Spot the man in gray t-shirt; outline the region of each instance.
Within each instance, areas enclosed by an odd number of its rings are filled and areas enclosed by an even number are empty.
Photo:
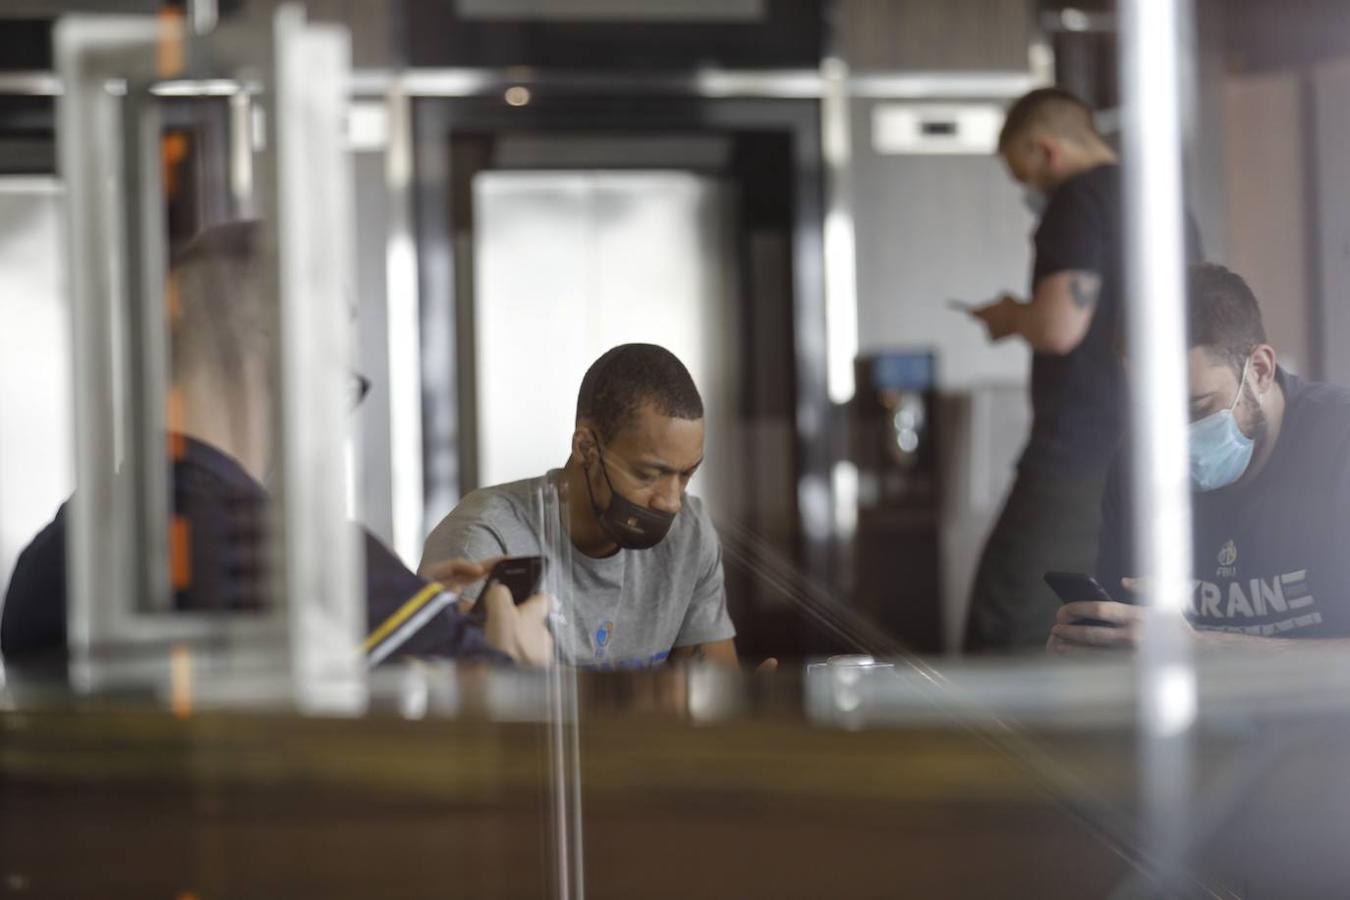
[[[735,663],[734,627],[727,612],[719,538],[700,501],[684,491],[703,459],[703,403],[684,365],[666,349],[643,343],[613,348],[594,363],[582,381],[570,456],[565,466],[542,477],[478,490],[469,495],[432,532],[425,544],[420,570],[450,558],[477,559],[544,554],[536,497],[547,478],[558,486],[572,550],[570,605],[555,618],[560,650],[574,664],[607,668],[649,666],[672,658],[697,657]]]

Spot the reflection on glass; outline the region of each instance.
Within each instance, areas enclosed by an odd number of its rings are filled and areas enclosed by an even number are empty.
[[[339,199],[279,237],[274,261],[239,215],[275,211],[254,189],[308,186],[309,155],[279,184],[267,159],[316,108],[271,109],[272,94],[165,98],[164,140],[153,141],[172,257],[165,305],[145,317],[168,330],[167,440],[168,607],[140,595],[133,628],[210,624],[256,660],[282,611],[269,535],[281,520],[301,539],[319,534],[330,497],[321,489],[276,518],[289,471],[318,471],[338,449],[316,441],[276,460],[277,430],[320,419],[361,430],[366,457],[349,463],[373,531],[424,557],[419,575],[362,530],[364,637],[334,644],[371,669],[368,714],[339,720],[248,714],[262,694],[240,689],[227,716],[209,655],[176,643],[165,695],[118,701],[179,716],[163,723],[26,695],[25,613],[62,609],[63,519],[33,540],[70,488],[57,458],[14,429],[51,429],[59,379],[48,283],[29,280],[25,234],[56,247],[54,209],[0,216],[0,447],[0,565],[29,549],[7,583],[3,646],[16,677],[0,693],[1,834],[18,849],[4,886],[43,895],[97,894],[93,876],[48,861],[50,835],[91,825],[138,895],[387,894],[389,858],[417,894],[600,896],[1338,896],[1344,886],[1345,636],[1348,412],[1344,315],[1347,67],[1260,39],[1278,23],[1251,4],[1201,4],[1199,141],[1223,144],[1191,161],[1187,194],[1215,265],[1191,271],[1186,352],[1189,446],[1194,526],[1167,547],[1193,564],[1182,631],[1195,668],[1136,655],[1156,585],[1141,582],[1134,523],[1156,538],[1163,507],[1130,499],[1129,460],[1114,445],[1149,424],[1152,406],[1126,422],[1122,389],[1143,348],[1118,336],[1135,303],[1115,212],[1130,200],[1117,171],[1116,96],[1114,16],[1073,10],[1041,19],[1062,51],[1053,114],[1007,132],[999,155],[914,154],[866,133],[894,101],[952,111],[939,136],[956,148],[966,110],[1003,101],[940,96],[972,81],[868,75],[910,64],[913,17],[947,15],[937,2],[892,18],[879,4],[837,3],[839,67],[807,58],[785,83],[772,71],[713,73],[736,97],[699,95],[712,82],[663,73],[411,72],[390,85],[368,72],[357,87],[368,114],[391,86],[390,159],[373,132],[354,147],[360,354],[347,361],[317,328],[283,339],[269,265],[310,274],[313,323],[343,304],[310,240],[350,223]],[[856,360],[824,299],[841,296],[820,259],[843,233],[856,264]],[[1084,335],[1075,347],[1025,325],[1048,285]],[[537,593],[518,603],[494,560],[538,555],[549,561]],[[122,415],[99,465],[122,470],[144,422]],[[128,824],[121,792],[173,798],[162,821]],[[1022,648],[1021,656],[956,657],[975,581],[974,649]],[[144,335],[113,321],[120,371],[137,371]],[[822,158],[852,187],[852,202],[823,211]],[[1196,777],[1169,758],[1137,749],[1192,738]],[[1029,87],[1023,74],[978,80],[1010,101]],[[290,843],[271,841],[282,806],[305,820]],[[745,33],[765,36],[784,4],[760,4]],[[849,138],[848,160],[820,145],[823,88],[831,144]],[[306,389],[283,411],[277,387],[298,372]],[[1064,568],[1058,583],[1101,592],[1059,597],[1043,575]],[[1183,812],[1157,830],[1158,793]],[[509,21],[479,16],[481,28],[524,37]],[[1006,175],[1032,189],[1030,221]],[[47,648],[63,646],[66,622],[47,623]],[[690,38],[709,4],[688,0]],[[318,569],[346,557],[325,538]],[[89,785],[117,778],[117,804]],[[302,635],[344,631],[310,617]],[[1025,16],[1008,43],[1024,59]],[[298,577],[289,600],[320,582]]]

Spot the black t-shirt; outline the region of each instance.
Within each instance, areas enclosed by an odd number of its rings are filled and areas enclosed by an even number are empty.
[[[1097,273],[1102,283],[1089,328],[1081,342],[1066,356],[1034,353],[1031,372],[1032,434],[1020,463],[1021,470],[1053,474],[1101,472],[1107,468],[1119,445],[1126,409],[1125,379],[1120,359],[1123,331],[1122,302],[1122,239],[1123,215],[1120,166],[1106,163],[1069,179],[1053,192],[1034,236],[1035,256],[1031,290],[1045,277],[1074,270]],[[1187,216],[1188,252],[1192,259],[1200,259],[1200,240],[1193,221]]]
[[[267,578],[264,527],[267,497],[262,487],[229,456],[199,441],[185,439],[183,458],[174,463],[174,511],[189,546],[190,585],[175,592],[175,608],[182,610],[244,610],[260,608]],[[0,627],[0,650],[7,659],[62,654],[66,644],[67,589],[66,568],[68,502],[62,505],[54,518],[21,553],[7,589]],[[383,544],[361,528],[365,557],[367,631],[375,629],[427,586],[427,582],[408,570]],[[452,607],[437,614],[399,648],[398,655],[507,658],[490,648],[480,630]]]
[[[1307,382],[1280,371],[1276,377],[1286,396],[1286,412],[1272,455],[1254,479],[1212,492],[1192,492],[1194,590],[1189,617],[1195,627],[1277,637],[1314,638],[1350,636],[1350,554],[1346,548],[1350,530],[1350,388]],[[1098,568],[1099,581],[1118,599],[1128,600],[1120,586],[1120,577],[1134,574],[1125,456],[1113,468],[1104,497]]]

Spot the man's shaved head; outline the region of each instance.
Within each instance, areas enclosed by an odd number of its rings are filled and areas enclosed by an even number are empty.
[[[1095,126],[1091,108],[1075,95],[1059,88],[1041,88],[1028,93],[1015,102],[1008,112],[999,139],[999,152],[1006,153],[1014,142],[1037,132],[1077,143],[1087,143],[1102,140]]]

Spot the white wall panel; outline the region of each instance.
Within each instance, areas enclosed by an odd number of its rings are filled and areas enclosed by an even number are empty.
[[[578,387],[587,367],[612,345],[648,341],[667,347],[686,364],[703,394],[709,422],[707,472],[695,480],[696,493],[716,497],[718,434],[725,433],[727,399],[734,396],[728,359],[735,342],[734,272],[727,249],[732,226],[725,189],[715,180],[681,172],[557,172],[513,171],[481,173],[474,180],[475,234],[474,261],[480,483],[494,484],[538,475],[567,461]]]
[[[55,182],[48,179],[0,179],[0,580],[6,587],[18,553],[51,518],[73,488],[69,318],[63,263],[64,232],[60,216],[60,196]]]

